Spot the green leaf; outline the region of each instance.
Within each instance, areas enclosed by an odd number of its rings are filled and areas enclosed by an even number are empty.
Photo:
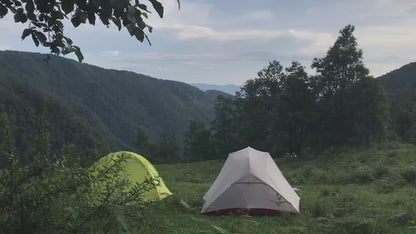
[[[88,16],[84,11],[83,13],[80,9],[76,9],[76,11],[71,20],[72,23],[74,27],[78,27],[81,23],[85,23],[88,17]]]
[[[90,24],[95,25],[95,19],[96,21],[95,13],[93,12],[88,12],[88,20]]]
[[[39,46],[39,41],[36,37],[34,33],[33,32],[31,33],[32,39],[37,47]]]
[[[162,19],[163,17],[164,9],[162,5],[159,1],[155,0],[149,0],[151,3],[153,7],[159,15]]]
[[[82,63],[82,62],[84,58],[84,57],[79,47],[75,46],[74,45],[75,51],[75,53],[77,57],[79,62]]]
[[[15,22],[19,22],[24,23],[27,21],[27,18],[25,14],[24,13],[22,8],[21,8],[17,9],[17,10],[14,16],[14,18]]]
[[[113,22],[113,23],[117,26],[119,31],[121,30],[122,26],[121,27],[121,22],[120,18],[111,17],[113,18],[111,18]]]
[[[62,0],[61,3],[62,9],[65,13],[66,14],[67,14],[73,11],[74,9],[74,0]]]
[[[138,4],[137,6],[141,9],[149,13],[151,12],[149,10],[148,12],[147,6],[143,4]]]
[[[39,41],[43,44],[46,42],[47,38],[43,33],[38,31],[34,31],[35,34]]]
[[[68,44],[71,45],[72,45],[73,42],[72,39],[71,39],[68,37],[63,37]]]
[[[126,25],[126,27],[129,32],[131,36],[135,35],[137,29],[136,28],[132,23],[130,23]]]
[[[32,15],[34,11],[34,5],[32,0],[27,0],[25,7],[25,8],[27,12],[27,14],[31,13]]]
[[[140,30],[138,30],[134,35],[138,41],[139,40],[141,42],[143,42],[144,38],[144,32]]]
[[[28,12],[27,14],[27,18],[32,21],[36,21],[37,19],[36,20],[36,15],[34,13]]]
[[[79,15],[75,14],[71,19],[71,21],[74,27],[78,27],[81,23],[81,17],[80,19]]]
[[[1,5],[0,6],[0,18],[4,17],[7,13],[8,11],[9,10],[5,7]]]
[[[92,0],[93,5],[98,9],[101,5],[101,1],[99,0]]]
[[[22,37],[22,41],[24,39],[31,34],[33,30],[29,28],[30,29],[25,29],[22,34],[21,39]]]

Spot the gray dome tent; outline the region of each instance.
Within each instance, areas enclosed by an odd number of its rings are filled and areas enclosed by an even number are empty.
[[[300,198],[289,184],[282,174],[269,153],[260,151],[248,147],[242,150],[230,153],[223,167],[214,183],[204,197],[204,204],[201,211],[202,214],[227,214],[232,213],[239,214],[256,214],[261,215],[280,214],[281,212],[296,213],[300,213],[299,202],[300,204]]]

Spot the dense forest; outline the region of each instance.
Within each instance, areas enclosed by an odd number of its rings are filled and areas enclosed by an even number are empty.
[[[338,38],[323,58],[315,58],[311,66],[317,73],[313,75],[307,74],[304,66],[294,61],[290,67],[285,68],[277,61],[272,61],[257,74],[256,78],[247,81],[235,97],[229,98],[218,97],[214,106],[216,117],[209,129],[205,128],[203,124],[192,122],[186,134],[184,154],[191,160],[203,160],[213,158],[225,158],[229,152],[249,146],[269,152],[276,156],[301,156],[305,151],[318,152],[332,147],[343,146],[366,147],[373,143],[392,140],[402,140],[415,143],[416,116],[414,111],[416,106],[416,96],[414,79],[416,75],[415,64],[411,64],[378,78],[371,77],[363,61],[363,52],[359,49],[353,33],[355,28],[349,25],[342,29]]]
[[[0,103],[0,112],[6,112],[13,125],[17,127],[16,135],[18,148],[20,152],[24,153],[28,150],[34,126],[32,115],[40,106],[43,99],[46,98],[47,111],[45,120],[48,129],[53,137],[53,149],[57,150],[65,143],[73,144],[81,149],[95,148],[105,145],[112,150],[133,150],[137,133],[144,132],[152,142],[157,142],[163,133],[181,141],[189,121],[194,120],[208,125],[214,118],[214,113],[212,109],[216,96],[224,93],[216,91],[203,91],[183,83],[157,79],[142,75],[124,71],[109,70],[77,62],[56,56],[22,52],[2,51],[0,55],[0,80],[1,84]]]

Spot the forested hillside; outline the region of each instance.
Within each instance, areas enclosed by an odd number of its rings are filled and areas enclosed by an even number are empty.
[[[43,97],[48,97],[49,112],[47,117],[48,128],[59,144],[65,142],[87,147],[94,147],[100,144],[106,144],[114,150],[125,149],[132,149],[138,131],[144,132],[153,140],[157,140],[163,132],[181,138],[191,120],[208,124],[214,119],[214,113],[212,109],[216,96],[222,92],[204,92],[192,86],[179,82],[157,79],[131,72],[110,70],[76,62],[65,58],[49,55],[22,52],[6,51],[0,51],[0,80],[1,84],[0,103],[0,112],[6,111],[13,123],[17,125],[17,138],[27,145],[34,125],[31,116],[40,104]]]
[[[405,92],[412,90],[416,88],[416,62],[410,63],[379,77],[382,82],[385,89],[393,98],[398,98]]]
[[[416,143],[416,63],[410,63],[399,68],[384,75],[378,78],[382,81],[385,90],[391,95],[391,117],[394,128],[396,132],[402,139],[412,143]]]

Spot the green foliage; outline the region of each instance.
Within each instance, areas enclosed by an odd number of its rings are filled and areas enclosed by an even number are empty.
[[[53,137],[52,150],[59,150],[60,146],[66,143],[74,144],[81,151],[90,148],[100,148],[104,145],[108,146],[111,151],[124,150],[133,150],[137,131],[141,129],[148,134],[149,142],[158,142],[163,133],[169,133],[181,139],[189,124],[189,120],[197,121],[208,125],[214,118],[213,108],[216,93],[203,92],[198,89],[183,83],[156,79],[130,72],[122,71],[108,70],[85,64],[81,64],[67,59],[51,55],[48,63],[42,62],[46,55],[19,52],[3,51],[0,55],[0,112],[5,111],[9,116],[11,122],[17,126],[16,139],[19,151],[24,155],[29,147],[35,124],[31,117],[44,97],[48,97],[47,123],[44,123]]]
[[[53,158],[48,157],[49,152],[44,150],[49,148],[49,141],[40,140],[49,135],[43,127],[45,121],[43,117],[45,108],[44,104],[37,117],[40,129],[34,133],[35,144],[33,152],[36,154],[29,166],[22,166],[19,157],[14,153],[13,136],[6,114],[2,114],[0,130],[5,134],[0,142],[0,155],[7,158],[7,165],[0,172],[0,232],[5,233],[76,233],[109,232],[113,233],[126,232],[136,232],[142,229],[143,223],[143,212],[148,205],[143,201],[141,194],[147,191],[154,185],[154,181],[146,181],[129,189],[129,182],[125,180],[119,180],[108,176],[109,172],[116,174],[120,171],[120,164],[126,159],[121,157],[109,167],[104,167],[93,176],[88,168],[82,167],[77,153],[72,146],[65,145],[60,152],[55,153]],[[96,186],[105,184],[106,186]]]
[[[215,107],[216,118],[212,124],[213,139],[219,149],[217,154],[222,155],[247,146],[270,152],[277,156],[291,155],[295,158],[302,155],[306,150],[318,152],[334,146],[367,146],[374,142],[381,142],[391,135],[389,104],[389,99],[379,80],[368,77],[368,71],[363,64],[362,51],[358,49],[356,39],[353,34],[354,26],[348,25],[340,31],[340,36],[324,57],[319,59],[315,59],[311,67],[317,70],[317,75],[310,77],[300,63],[294,61],[291,66],[284,69],[278,61],[273,61],[259,72],[256,78],[248,81],[237,94],[235,99],[218,98]],[[363,174],[358,172],[358,178]]]
[[[415,220],[414,209],[416,202],[413,195],[416,191],[414,186],[409,186],[399,173],[409,162],[414,160],[414,153],[416,149],[414,145],[398,143],[381,143],[364,149],[345,147],[334,148],[324,154],[317,154],[310,157],[306,154],[302,160],[294,160],[287,158],[278,158],[277,163],[283,174],[289,181],[293,187],[301,187],[297,192],[301,198],[301,215],[286,215],[269,217],[233,216],[203,216],[199,214],[202,203],[201,199],[212,184],[223,165],[224,161],[209,161],[194,163],[158,165],[158,169],[163,175],[166,183],[177,197],[161,203],[152,210],[146,213],[147,219],[158,219],[158,225],[153,225],[144,230],[150,232],[169,233],[173,230],[179,233],[219,233],[212,225],[216,226],[229,233],[415,233],[413,228]],[[374,182],[353,182],[349,179],[355,176],[358,170],[370,170]],[[407,223],[395,223],[389,221],[389,217],[404,212],[410,216]],[[303,182],[294,183],[292,179],[300,174],[304,176]],[[390,184],[383,189],[379,182],[390,180]],[[392,151],[396,152],[394,157],[389,156]],[[325,177],[325,181],[318,179]]]
[[[137,148],[137,152],[138,152],[143,155],[150,155],[152,152],[154,146],[149,142],[149,139],[145,132],[143,130],[139,130],[136,137],[135,143],[134,143]]]
[[[193,121],[190,121],[188,130],[185,134],[184,145],[184,157],[189,161],[202,161],[214,158],[215,150],[215,145],[212,143],[211,134],[205,127],[202,123],[197,122]]]
[[[236,107],[238,115],[238,141],[239,145],[251,146],[255,148],[264,149],[266,148],[269,142],[268,136],[270,135],[270,124],[274,107],[278,96],[281,92],[281,87],[286,77],[283,72],[283,68],[278,61],[271,61],[269,65],[260,71],[255,79],[248,80],[246,83],[237,94]]]
[[[381,141],[386,134],[389,122],[388,104],[387,97],[382,87],[379,82],[367,76],[369,71],[364,65],[362,59],[362,51],[358,49],[356,39],[353,34],[354,26],[348,25],[340,31],[340,35],[334,45],[329,50],[327,54],[324,58],[314,60],[311,68],[315,68],[318,74],[315,78],[314,88],[319,95],[318,103],[319,109],[319,117],[320,121],[318,130],[321,134],[318,142],[321,147],[326,147],[330,145],[341,145],[345,144],[360,145],[367,145],[373,141]]]
[[[173,135],[165,133],[161,135],[161,138],[154,150],[149,156],[152,158],[155,163],[171,163],[175,162],[182,161],[182,145],[180,140],[174,136]]]
[[[403,178],[409,183],[413,183],[416,182],[416,167],[408,167],[404,169],[403,169],[400,173]]]
[[[88,1],[64,0],[60,1],[50,0],[35,1],[31,0],[8,0],[0,2],[0,18],[2,18],[10,12],[14,17],[16,23],[28,23],[28,27],[23,32],[21,38],[24,39],[30,35],[36,46],[41,45],[45,47],[50,48],[51,52],[58,55],[61,54],[75,53],[80,63],[83,61],[83,56],[79,47],[74,45],[72,40],[64,34],[64,20],[69,19],[75,28],[83,24],[89,23],[93,26],[96,22],[96,18],[99,18],[102,23],[108,27],[113,23],[120,30],[125,27],[130,35],[135,37],[138,41],[143,42],[145,38],[150,44],[146,31],[151,33],[153,28],[144,21],[148,18],[148,13],[151,13],[146,5],[138,1],[113,1],[109,0],[93,1]],[[156,0],[149,0],[154,9],[161,18],[163,17],[164,8],[160,2]]]
[[[391,108],[392,118],[393,125],[395,130],[400,137],[407,142],[416,143],[416,93],[409,89],[405,89],[401,94],[398,99],[394,100]]]
[[[276,152],[280,154],[288,153],[291,154],[300,154],[305,148],[311,144],[312,131],[314,123],[316,123],[317,114],[315,100],[315,96],[310,88],[310,80],[303,67],[299,62],[292,62],[292,66],[286,69],[286,77],[282,85],[281,93],[276,102],[272,116],[271,125],[272,133],[270,138],[273,139],[272,147],[272,152]]]
[[[70,143],[75,145],[79,150],[83,151],[89,148],[99,148],[107,141],[111,147],[115,145],[110,143],[115,139],[109,139],[108,134],[100,133],[100,129],[93,129],[93,125],[86,124],[77,114],[73,112],[67,107],[53,98],[48,98],[46,107],[43,108],[42,115],[39,116],[44,95],[35,90],[24,85],[13,82],[4,81],[0,81],[0,111],[7,113],[11,125],[16,126],[15,136],[17,150],[22,158],[22,163],[27,164],[30,157],[34,156],[32,151],[40,150],[32,146],[37,145],[36,141],[51,141],[47,148],[41,150],[58,151],[63,144]],[[33,138],[39,131],[43,132],[40,139]],[[37,114],[38,121],[31,116],[35,113],[39,113]],[[43,119],[42,126],[39,126],[39,120]]]
[[[45,98],[42,102],[40,107],[35,113],[35,131],[33,139],[33,152],[31,152],[32,157],[32,161],[41,166],[41,160],[46,160],[50,158],[51,151],[50,147],[52,138],[50,133],[44,125],[46,124],[46,113],[47,99]]]
[[[159,142],[155,143],[150,143],[146,134],[144,131],[139,131],[137,135],[135,144],[138,149],[137,152],[148,158],[151,162],[156,163],[168,163],[179,162],[183,160],[182,155],[182,145],[180,140],[176,137],[170,134],[164,133],[161,136]]]
[[[211,128],[213,140],[216,150],[216,159],[222,158],[225,159],[229,152],[233,152],[233,150],[236,150],[236,141],[237,136],[235,135],[237,131],[238,125],[236,108],[235,99],[231,98],[227,98],[223,96],[219,95],[216,100],[214,106],[215,118],[211,124]]]
[[[318,74],[317,79],[317,86],[316,88],[321,95],[325,98],[332,98],[336,93],[345,91],[362,78],[368,75],[369,71],[364,65],[362,59],[362,50],[358,49],[356,39],[353,34],[355,28],[351,25],[348,25],[341,30],[340,31],[340,35],[332,47],[328,50],[327,55],[323,58],[315,58],[311,67],[316,69]]]
[[[410,63],[379,77],[382,82],[385,89],[395,100],[400,100],[406,97],[402,95],[404,91],[405,93],[415,88],[416,86],[416,82],[414,78],[414,74],[416,73],[416,63]]]

